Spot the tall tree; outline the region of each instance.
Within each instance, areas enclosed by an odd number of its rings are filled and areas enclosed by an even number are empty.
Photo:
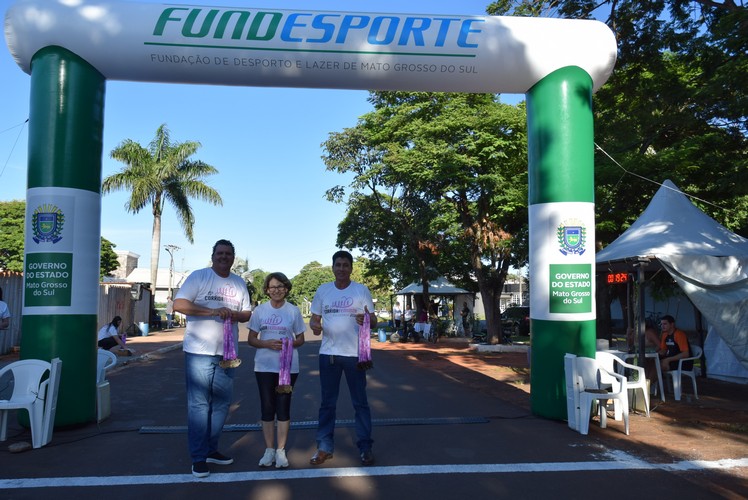
[[[312,261],[304,266],[296,276],[290,279],[293,286],[288,298],[289,302],[293,303],[301,308],[304,304],[311,302],[318,287],[322,284],[334,280],[334,276],[331,265],[324,266],[317,261]]]
[[[748,71],[748,9],[743,1],[691,0],[663,0],[648,2],[636,0],[501,0],[491,4],[488,11],[493,14],[540,15],[574,18],[594,18],[604,21],[616,35],[619,51],[615,68],[607,83],[593,96],[596,134],[596,244],[601,248],[612,242],[635,221],[664,180],[671,179],[701,209],[731,230],[748,235],[748,97],[744,78]],[[609,305],[625,288],[600,286],[598,332],[608,332]],[[620,304],[627,304],[626,297],[620,297]]]
[[[370,271],[370,260],[365,257],[356,257],[351,275],[351,279],[367,286],[371,293],[373,299],[375,299],[375,305],[377,309],[386,309],[390,308],[390,299],[393,289],[390,277],[388,276],[383,279],[380,274]]]
[[[346,137],[332,134],[325,146],[328,155],[324,158],[329,170],[354,173],[353,193],[348,200],[348,214],[339,229],[338,242],[354,244],[368,255],[373,269],[386,258],[399,263],[401,268],[416,270],[425,289],[424,300],[428,301],[428,281],[441,274],[461,277],[461,284],[475,278],[483,299],[491,342],[498,342],[500,327],[499,297],[510,265],[523,262],[527,255],[517,237],[525,233],[527,214],[526,139],[523,106],[510,106],[500,103],[494,95],[390,92],[375,92],[369,97],[376,110],[359,119],[356,132],[346,131],[345,135],[358,141],[342,146],[336,143]],[[417,249],[407,243],[415,228]],[[341,199],[345,188],[337,187],[332,191]],[[416,250],[422,251],[423,265],[417,266],[419,255]]]
[[[262,302],[270,299],[265,293],[263,287],[265,278],[270,273],[258,268],[250,271],[251,280],[248,284],[253,301]]]
[[[25,201],[15,200],[0,202],[0,270],[5,270],[19,272],[23,272],[24,247]]]
[[[116,270],[119,266],[117,255],[114,250],[115,245],[105,238],[101,236],[100,249],[100,278],[111,276],[112,271]]]
[[[369,274],[404,286],[413,281],[422,281],[428,299],[428,282],[440,275],[436,265],[439,255],[437,242],[439,232],[432,223],[437,219],[438,209],[417,188],[398,181],[385,159],[388,149],[387,144],[378,145],[375,137],[377,116],[372,112],[360,120],[358,125],[338,133],[331,133],[323,146],[327,154],[323,158],[328,170],[343,174],[354,173],[354,178],[350,185],[352,192],[347,200],[345,186],[335,186],[327,191],[327,199],[337,203],[346,202],[348,207],[344,218],[339,225],[337,243],[341,247],[358,248],[370,257],[366,267]]]
[[[189,159],[202,146],[198,141],[172,142],[168,128],[163,123],[157,130],[155,136],[148,146],[144,147],[130,139],[125,140],[111,152],[111,157],[125,164],[122,170],[104,179],[102,189],[104,194],[119,190],[126,190],[130,192],[130,197],[125,205],[126,212],[136,213],[150,205],[153,217],[151,257],[150,266],[152,286],[155,290],[160,251],[161,231],[161,221],[164,208],[167,202],[172,205],[176,212],[178,220],[189,242],[194,243],[193,229],[195,221],[190,199],[195,198],[216,205],[222,205],[222,199],[217,191],[205,183],[204,178],[219,172],[216,168],[201,161]]]
[[[748,10],[743,1],[675,0],[644,2],[637,0],[525,0],[521,1],[504,0],[491,3],[488,10],[492,14],[543,15],[573,18],[595,18],[604,21],[616,35],[619,51],[616,66],[608,82],[594,95],[596,142],[600,148],[596,154],[597,243],[601,247],[610,243],[638,217],[659,186],[654,183],[670,179],[704,211],[730,229],[744,235],[748,233],[748,93],[744,82],[748,69]]]

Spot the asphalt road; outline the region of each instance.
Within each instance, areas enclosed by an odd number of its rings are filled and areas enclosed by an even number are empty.
[[[375,466],[360,467],[353,429],[344,422],[337,429],[334,459],[316,468],[307,462],[316,449],[314,436],[319,398],[316,365],[318,342],[308,342],[300,349],[302,372],[295,389],[292,410],[293,426],[287,448],[290,468],[282,470],[260,468],[257,463],[264,450],[259,421],[258,395],[252,365],[253,350],[243,345],[239,352],[243,361],[236,378],[234,404],[221,443],[221,451],[235,458],[232,466],[213,466],[210,478],[196,479],[191,475],[184,428],[186,417],[182,352],[178,349],[156,354],[111,373],[112,416],[105,422],[56,431],[52,443],[44,448],[16,454],[0,449],[0,497],[7,499],[129,499],[141,497],[167,499],[218,498],[268,500],[281,499],[395,499],[576,498],[600,495],[607,499],[655,498],[704,499],[726,497],[725,490],[714,490],[713,481],[700,485],[699,475],[723,475],[726,482],[736,481],[721,464],[649,463],[570,430],[565,423],[534,417],[526,410],[487,396],[456,378],[425,370],[415,359],[385,351],[375,351],[374,369],[369,372],[369,396],[373,414]],[[344,421],[354,418],[345,385],[341,391],[337,419]],[[11,421],[8,444],[24,432]]]

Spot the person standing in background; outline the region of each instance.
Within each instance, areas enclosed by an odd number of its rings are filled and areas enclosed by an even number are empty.
[[[401,324],[402,312],[399,301],[395,303],[395,305],[393,309],[393,316],[394,324],[396,331],[399,331],[400,329]]]
[[[333,457],[336,409],[342,375],[344,374],[355,413],[355,431],[362,465],[368,466],[374,463],[371,433],[372,429],[371,416],[366,390],[366,371],[358,368],[359,346],[359,328],[363,323],[365,314],[369,314],[371,330],[376,328],[377,320],[370,291],[365,285],[352,281],[353,257],[349,252],[341,250],[335,253],[332,258],[335,281],[323,284],[317,289],[311,305],[310,327],[315,335],[322,335],[319,357],[321,400],[316,438],[318,450],[309,461],[311,465],[320,465]]]
[[[167,321],[167,329],[172,329],[173,325],[174,311],[174,306],[172,296],[168,294],[165,310]]]
[[[235,249],[230,241],[221,239],[215,243],[212,253],[212,266],[192,272],[181,287],[174,302],[174,310],[188,316],[183,345],[185,356],[185,367],[188,413],[188,441],[192,464],[192,472],[195,477],[207,477],[211,472],[206,464],[229,465],[234,460],[218,451],[218,443],[232,400],[235,368],[224,368],[220,366],[224,352],[224,323],[229,319],[235,347],[238,343],[238,323],[249,321],[251,314],[250,295],[242,278],[230,271],[235,259]]]

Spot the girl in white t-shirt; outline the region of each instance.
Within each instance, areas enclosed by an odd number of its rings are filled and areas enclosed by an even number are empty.
[[[289,466],[285,451],[290,423],[290,414],[291,392],[280,393],[276,391],[279,384],[280,358],[283,337],[293,340],[293,356],[291,366],[291,388],[295,384],[299,371],[299,362],[297,348],[303,345],[306,326],[298,307],[285,301],[292,286],[290,281],[283,273],[275,272],[269,274],[264,281],[264,292],[270,297],[270,301],[257,306],[250,319],[248,343],[257,349],[255,356],[255,371],[261,402],[261,420],[266,449],[258,465],[265,467],[275,464],[277,469]],[[275,437],[276,419],[277,421],[277,450],[275,446]]]
[[[98,347],[109,350],[113,348],[114,346],[119,345],[121,349],[126,349],[125,344],[120,337],[118,329],[122,321],[121,316],[115,316],[109,324],[103,326],[98,333],[98,341],[97,343]]]

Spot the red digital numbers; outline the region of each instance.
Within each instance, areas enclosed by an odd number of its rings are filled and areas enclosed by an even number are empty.
[[[629,277],[628,273],[622,272],[616,273],[608,273],[607,278],[607,283],[612,285],[616,284],[620,284],[628,282]]]

